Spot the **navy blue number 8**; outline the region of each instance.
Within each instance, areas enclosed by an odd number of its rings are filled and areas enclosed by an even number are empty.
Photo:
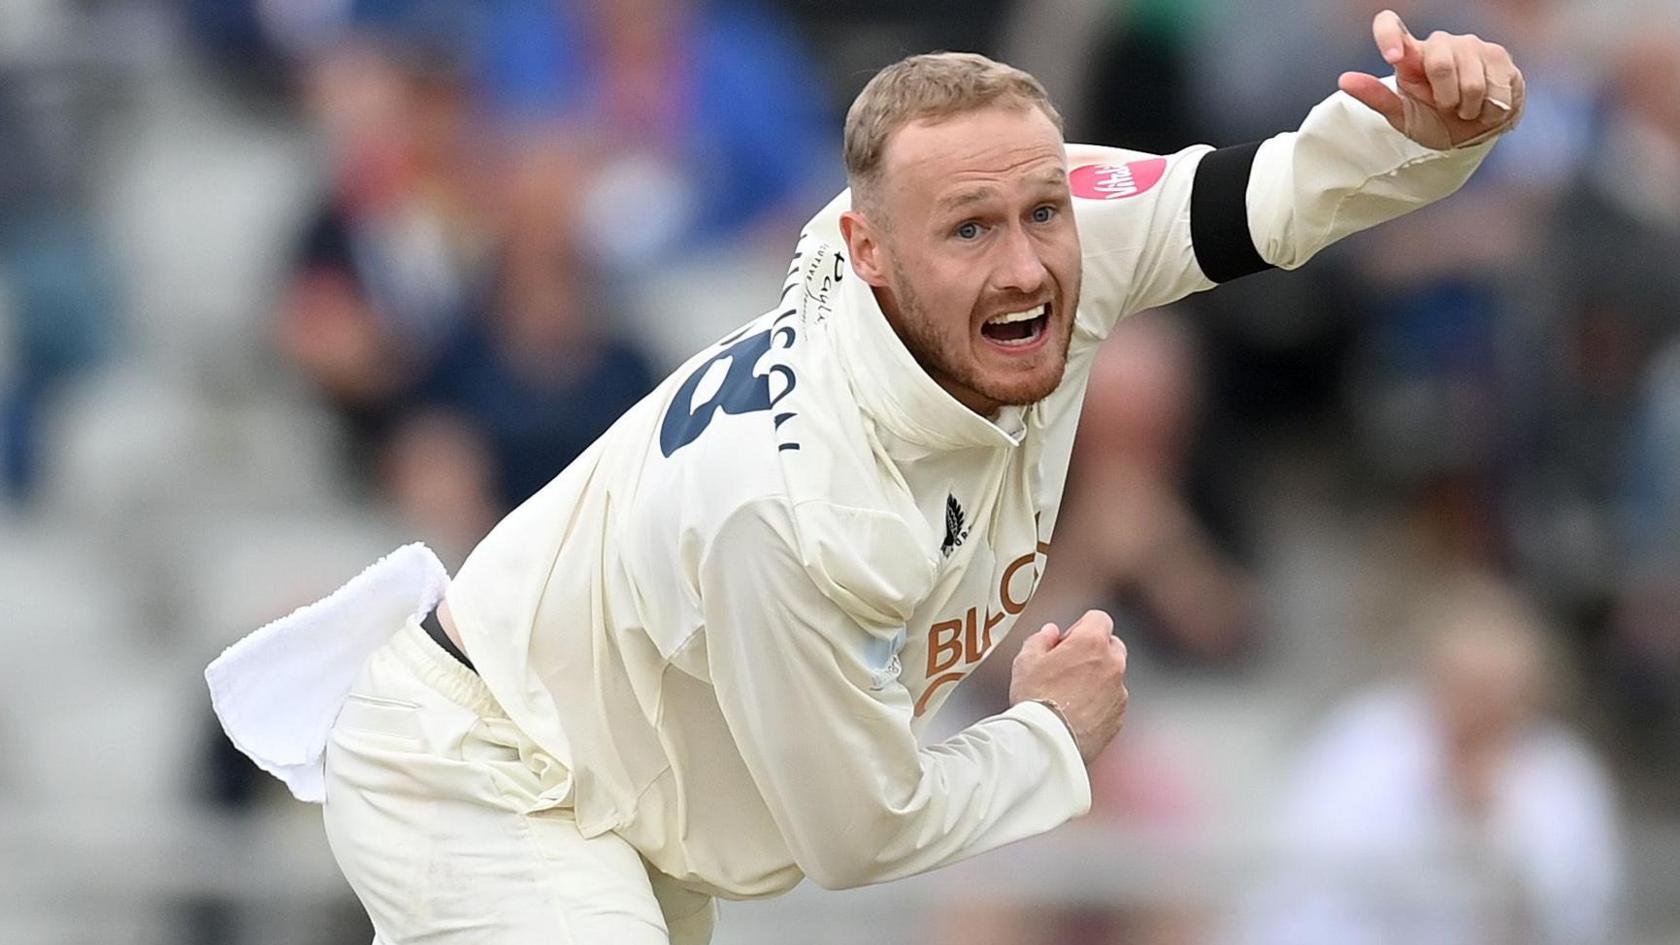
[[[660,445],[663,455],[668,458],[681,448],[695,441],[707,428],[720,410],[728,416],[768,410],[793,388],[794,373],[784,365],[774,365],[770,371],[782,373],[788,382],[787,389],[773,400],[770,391],[769,374],[756,374],[755,368],[762,357],[770,351],[775,331],[765,330],[736,341],[699,366],[677,390],[661,425]],[[689,408],[700,382],[719,361],[729,362],[725,375],[718,389],[709,400]],[[791,335],[793,331],[785,326],[779,331]]]

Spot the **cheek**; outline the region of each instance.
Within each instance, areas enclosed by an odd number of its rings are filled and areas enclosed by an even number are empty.
[[[976,287],[983,281],[966,267],[931,264],[911,274],[916,283],[920,304],[930,320],[941,334],[954,335],[964,333],[970,323],[978,295]]]
[[[976,320],[979,316],[979,310],[982,294],[976,288],[980,283],[979,277],[972,277],[958,281],[947,289],[949,301],[946,313],[948,324],[947,330],[954,336],[966,336],[977,330]]]
[[[1062,292],[1070,297],[1077,292],[1082,265],[1081,245],[1076,231],[1071,225],[1042,234],[1035,248],[1040,262]]]
[[[1082,282],[1082,258],[1076,247],[1073,252],[1058,260],[1052,270],[1057,284],[1062,292],[1064,303],[1076,308]]]
[[[1064,240],[1059,240],[1053,251],[1053,272],[1065,290],[1071,291],[1079,285],[1082,268],[1082,255],[1080,243],[1076,232],[1071,231]]]

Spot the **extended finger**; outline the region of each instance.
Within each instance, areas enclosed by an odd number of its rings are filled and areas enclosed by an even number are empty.
[[[1457,73],[1457,87],[1459,95],[1457,114],[1460,119],[1467,121],[1475,120],[1481,115],[1487,91],[1486,68],[1480,41],[1473,37],[1464,37],[1454,47],[1454,61]]]
[[[1391,64],[1398,62],[1404,52],[1405,28],[1398,15],[1393,10],[1383,10],[1377,14],[1373,21],[1373,37],[1383,58]]]
[[[1458,70],[1454,54],[1454,47],[1449,37],[1441,33],[1436,33],[1423,45],[1422,52],[1423,69],[1431,94],[1434,107],[1443,111],[1456,108],[1459,103]]]
[[[1385,61],[1392,65],[1397,65],[1410,52],[1415,52],[1417,43],[1397,13],[1392,10],[1383,10],[1377,14],[1373,21],[1373,37]]]

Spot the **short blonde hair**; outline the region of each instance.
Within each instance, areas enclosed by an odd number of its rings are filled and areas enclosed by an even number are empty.
[[[873,198],[887,145],[893,133],[913,121],[943,119],[996,104],[1036,106],[1063,132],[1064,121],[1040,82],[1029,73],[974,53],[940,52],[907,57],[881,70],[869,82],[849,108],[844,129],[844,160],[855,204],[864,204]]]

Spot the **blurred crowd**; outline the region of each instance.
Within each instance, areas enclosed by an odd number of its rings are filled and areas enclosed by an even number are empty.
[[[1063,107],[1070,139],[1159,151],[1256,139],[1293,128],[1345,70],[1379,71],[1369,19],[1392,4],[1417,31],[1475,32],[1511,47],[1528,80],[1527,117],[1459,196],[1329,250],[1300,273],[1267,273],[1122,323],[1095,368],[1050,569],[1026,620],[1067,622],[1089,607],[1109,609],[1132,652],[1134,709],[1126,734],[1099,764],[1092,820],[1182,852],[1227,836],[1251,837],[1275,859],[1240,891],[1127,898],[1106,909],[990,900],[931,918],[927,936],[950,942],[1592,943],[1628,940],[1641,868],[1628,825],[1680,818],[1680,0],[1241,0],[1061,0],[899,3],[881,0],[0,0],[0,593],[27,653],[51,663],[91,652],[107,677],[71,673],[66,692],[168,665],[152,719],[181,736],[153,792],[246,812],[276,795],[215,733],[191,676],[222,644],[326,590],[399,540],[425,539],[454,565],[503,513],[541,487],[684,357],[770,305],[800,223],[844,184],[838,149],[843,110],[874,69],[911,51],[975,48],[1037,73]],[[34,728],[37,707],[0,697],[0,746],[50,755],[80,732]],[[231,942],[256,935],[212,895],[173,911],[185,940]],[[0,800],[46,796],[64,767],[0,757]],[[990,713],[1005,700],[1010,645],[969,684],[957,712]],[[2,681],[17,692],[49,689],[19,664]],[[95,573],[106,596],[65,608]]]

